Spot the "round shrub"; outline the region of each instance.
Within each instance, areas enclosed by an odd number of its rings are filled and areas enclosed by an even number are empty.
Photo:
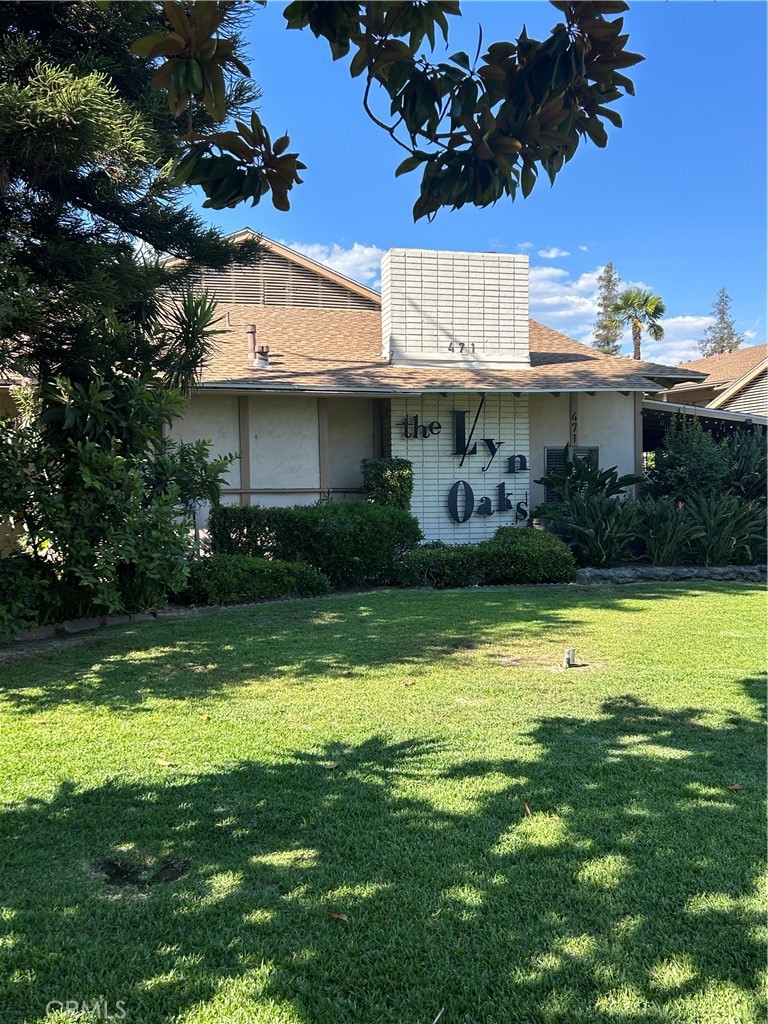
[[[524,527],[505,526],[499,528],[493,538],[478,544],[479,560],[484,582],[490,584],[562,583],[571,580],[575,569],[574,557],[567,545],[558,538],[549,533]]]
[[[234,554],[210,555],[193,563],[185,590],[181,596],[189,604],[226,604],[249,603],[294,596],[309,597],[326,593],[330,587],[328,578],[320,571],[304,563],[264,559]]]

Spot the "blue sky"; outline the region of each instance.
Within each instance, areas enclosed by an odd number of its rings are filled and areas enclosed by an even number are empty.
[[[531,261],[531,315],[583,341],[591,338],[597,273],[610,259],[626,283],[642,283],[664,297],[668,310],[665,341],[644,344],[644,355],[667,363],[693,358],[719,287],[725,286],[733,299],[732,312],[749,345],[766,343],[766,5],[762,2],[672,2],[634,2],[624,17],[632,48],[647,60],[629,71],[638,93],[615,104],[625,121],[622,130],[610,128],[607,150],[584,144],[552,188],[542,179],[527,200],[501,202],[485,210],[442,211],[433,223],[413,223],[411,209],[419,185],[417,176],[392,177],[403,153],[362,112],[360,79],[352,80],[345,62],[331,63],[326,44],[308,33],[283,30],[282,1],[253,12],[247,33],[252,74],[263,90],[260,113],[274,136],[287,130],[307,166],[304,185],[294,189],[291,212],[281,214],[265,203],[204,215],[228,232],[247,226],[286,243],[366,283],[377,284],[380,257],[390,246],[527,253]],[[517,37],[524,22],[530,34],[542,39],[561,16],[546,2],[464,2],[462,19],[452,19],[449,52],[476,49],[478,25],[483,24],[484,43]]]

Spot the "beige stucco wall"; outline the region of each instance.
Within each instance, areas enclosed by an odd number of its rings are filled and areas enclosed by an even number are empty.
[[[212,441],[211,454],[216,457],[239,453],[238,408],[237,397],[229,395],[206,394],[198,392],[192,396],[183,418],[174,422],[170,436],[177,441],[191,442],[202,439]],[[226,479],[226,487],[238,487],[240,483],[240,461],[236,459],[228,468]]]
[[[372,398],[346,398],[334,397],[327,400],[329,451],[329,487],[338,489],[359,488],[362,482],[361,460],[382,454],[376,451],[378,444],[378,432],[375,420],[376,412]]]
[[[237,453],[240,457],[230,468],[222,499],[226,503],[243,501],[271,507],[313,503],[329,491],[333,501],[356,499],[362,480],[360,465],[362,459],[380,454],[380,431],[377,424],[378,413],[374,399],[296,395],[239,396],[234,394],[197,392],[192,398],[183,420],[174,425],[172,437],[187,441],[202,437],[213,440],[214,454]],[[207,509],[202,509],[198,519],[202,525],[207,517]],[[241,464],[243,459],[248,461],[244,472]]]
[[[592,396],[581,393],[575,396],[578,413],[578,445],[599,447],[599,462],[603,468],[617,466],[621,474],[635,472],[635,401],[633,393],[626,396],[616,393],[598,393]],[[531,505],[532,509],[545,500],[544,487],[533,482],[544,474],[544,455],[546,447],[563,447],[570,439],[571,395],[536,394],[530,396],[530,423]]]
[[[306,395],[248,396],[241,400],[234,394],[194,394],[184,420],[174,427],[173,436],[185,440],[211,438],[214,453],[241,452],[241,411],[248,410],[242,425],[248,431],[249,471],[242,480],[238,461],[230,468],[224,502],[239,502],[241,485],[251,488],[244,500],[269,506],[311,504],[329,490],[333,501],[356,499],[361,480],[360,463],[363,458],[380,455],[379,416],[375,400],[340,396],[321,398]],[[478,425],[478,435],[505,439],[490,483],[479,469],[482,459],[469,459],[459,474],[450,450],[452,442],[451,409],[476,409],[476,397],[433,396],[392,400],[391,454],[413,458],[419,465],[417,495],[424,507],[416,510],[428,536],[441,536],[450,541],[474,540],[493,532],[502,521],[514,521],[514,516],[475,517],[466,524],[444,523],[441,516],[447,488],[458,478],[469,480],[478,495],[485,494],[490,484],[505,479],[517,502],[530,489],[529,509],[544,501],[544,488],[532,482],[544,474],[544,448],[564,446],[569,441],[572,395],[535,394],[518,399],[488,395],[486,414],[492,419]],[[574,397],[578,415],[578,445],[598,446],[602,467],[618,466],[620,473],[635,472],[635,396],[606,393],[590,396],[582,393]],[[445,430],[438,444],[446,457],[420,465],[432,443],[399,439],[402,428],[395,424],[407,414],[419,413],[421,421],[444,420]],[[506,474],[497,478],[503,460],[512,451],[527,455],[530,472],[513,479]],[[325,458],[320,456],[324,437],[327,445]],[[207,512],[201,509],[200,522],[203,526]]]
[[[320,488],[319,459],[319,435],[317,399],[312,396],[285,396],[249,397],[250,437],[250,487],[255,488]],[[291,504],[298,499],[263,502],[260,496],[257,501],[266,504]]]

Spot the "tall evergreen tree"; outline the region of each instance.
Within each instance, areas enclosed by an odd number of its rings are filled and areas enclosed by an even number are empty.
[[[149,25],[162,25],[161,6],[148,2],[97,4],[74,2],[30,3],[0,4],[0,333],[5,355],[19,371],[45,377],[60,374],[82,380],[106,356],[118,357],[118,352],[104,353],[98,325],[91,329],[94,315],[109,309],[121,321],[139,324],[155,309],[159,287],[175,288],[203,266],[218,268],[255,258],[257,246],[234,247],[181,204],[182,189],[172,186],[162,168],[174,155],[175,138],[188,126],[186,120],[172,114],[164,98],[150,87],[156,69],[152,60],[130,54],[129,45]],[[254,98],[254,89],[241,81],[228,97],[234,114]],[[126,332],[124,340],[136,358],[151,358],[141,334]],[[176,256],[182,261],[171,268],[154,259],[138,259],[137,244],[152,252]],[[204,107],[196,110],[194,127],[204,130],[211,120]]]
[[[181,204],[181,189],[172,185],[163,167],[173,158],[175,137],[186,128],[150,84],[156,69],[150,59],[130,54],[130,44],[148,24],[158,23],[162,9],[154,3],[0,3],[0,372],[21,374],[30,382],[16,393],[20,415],[0,426],[0,519],[13,527],[24,557],[11,562],[22,575],[33,565],[48,593],[65,593],[54,614],[141,608],[161,601],[166,589],[184,583],[190,509],[201,498],[215,501],[226,460],[210,463],[207,443],[175,443],[167,429],[184,410],[183,392],[193,383],[216,328],[213,301],[190,293],[189,284],[201,267],[220,268],[259,257],[259,246],[235,247]],[[242,83],[227,95],[233,110],[254,97]],[[201,107],[191,125],[205,129],[208,113]],[[159,254],[177,257],[170,265]]]
[[[718,292],[715,302],[712,308],[713,324],[706,328],[703,338],[697,343],[702,356],[706,357],[725,352],[738,348],[744,340],[744,335],[739,333],[735,329],[735,320],[730,315],[731,297],[723,286]]]
[[[599,276],[598,281],[597,311],[598,315],[593,332],[593,347],[604,354],[609,355],[618,355],[620,348],[622,328],[611,322],[612,308],[618,297],[621,280],[612,263],[608,262]]]

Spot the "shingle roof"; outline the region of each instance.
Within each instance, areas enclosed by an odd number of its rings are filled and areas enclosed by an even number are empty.
[[[530,321],[531,368],[503,370],[389,365],[381,356],[381,314],[377,311],[315,309],[220,303],[219,308],[225,325],[202,375],[202,387],[271,390],[412,392],[458,390],[550,391],[590,391],[609,390],[654,391],[661,390],[647,375],[675,375],[673,368],[605,355],[535,321]],[[269,368],[254,368],[248,361],[246,346],[246,326],[256,325],[258,345],[269,345]]]
[[[733,383],[768,356],[768,345],[757,345],[744,347],[728,352],[680,364],[679,369],[685,371],[692,371],[705,374],[707,378],[702,382],[702,386],[727,385]]]

